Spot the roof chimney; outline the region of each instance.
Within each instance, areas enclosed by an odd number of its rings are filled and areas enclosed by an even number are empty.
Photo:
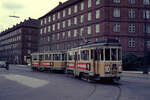
[[[63,2],[59,2],[59,5],[63,4],[61,3]]]

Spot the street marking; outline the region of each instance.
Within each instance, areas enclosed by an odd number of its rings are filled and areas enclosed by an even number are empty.
[[[42,87],[48,84],[50,82],[43,80],[34,78],[26,76],[20,75],[11,74],[7,75],[3,75],[6,79],[17,82],[17,83],[33,88],[37,88]]]

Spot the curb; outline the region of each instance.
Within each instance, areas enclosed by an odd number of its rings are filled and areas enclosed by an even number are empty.
[[[143,74],[143,72],[141,71],[123,71],[123,73],[127,73],[134,74]],[[149,75],[150,73],[150,72],[148,73]]]

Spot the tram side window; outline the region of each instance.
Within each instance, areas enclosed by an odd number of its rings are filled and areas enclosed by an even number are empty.
[[[82,51],[81,52],[81,60],[89,60],[89,50],[84,50]]]
[[[103,60],[104,58],[103,53],[103,49],[94,49],[96,50],[91,50],[91,59],[98,60]]]
[[[60,60],[61,55],[59,54],[53,54],[53,60]]]
[[[51,60],[51,54],[49,54],[49,56],[48,60]]]
[[[39,60],[43,60],[44,56],[43,58],[43,55],[39,55]]]
[[[68,55],[68,60],[73,60],[73,55]]]
[[[106,48],[108,49],[105,49],[105,60],[110,60],[110,48]]]
[[[49,60],[49,55],[47,54],[45,54],[45,60]]]
[[[32,60],[37,60],[37,55],[33,55],[32,58]]]
[[[117,49],[112,48],[111,51],[111,57],[112,61],[118,60],[117,59]]]
[[[67,60],[67,55],[66,54],[62,54],[62,58],[63,62],[65,60]]]
[[[104,60],[104,54],[103,49],[100,49],[101,60]]]
[[[123,59],[121,57],[121,49],[118,49],[118,60],[119,60]]]

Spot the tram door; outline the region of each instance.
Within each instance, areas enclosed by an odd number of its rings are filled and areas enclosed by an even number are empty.
[[[99,65],[100,54],[99,49],[92,49],[91,52],[91,58],[93,62],[93,70],[95,74],[99,74],[100,64]]]
[[[74,75],[77,75],[77,71],[78,63],[78,54],[79,53],[75,52],[74,57],[74,64],[75,70],[74,71]]]

